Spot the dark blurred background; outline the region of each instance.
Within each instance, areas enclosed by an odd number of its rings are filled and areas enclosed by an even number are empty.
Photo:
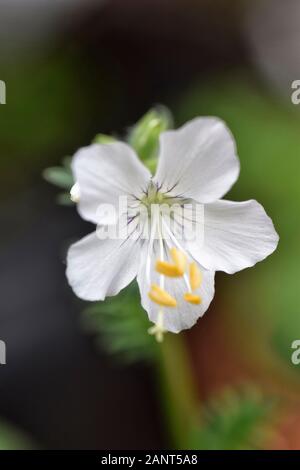
[[[100,132],[122,136],[153,104],[162,103],[171,108],[177,126],[196,115],[215,114],[226,119],[236,138],[242,163],[241,180],[231,194],[234,200],[257,198],[271,215],[282,238],[280,251],[264,265],[233,277],[217,276],[218,290],[214,307],[188,336],[195,374],[204,379],[199,394],[205,398],[210,391],[246,376],[244,361],[253,369],[262,369],[257,382],[282,392],[288,382],[297,411],[298,372],[290,365],[290,342],[300,336],[299,301],[296,295],[299,272],[299,110],[290,102],[291,82],[299,78],[300,5],[295,1],[179,0],[0,0],[0,77],[7,85],[7,104],[0,106],[0,221],[0,338],[7,343],[7,366],[0,366],[0,418],[27,435],[35,447],[62,449],[134,449],[165,448],[168,442],[160,410],[157,387],[152,368],[141,364],[124,366],[95,346],[93,335],[84,334],[80,325],[80,313],[83,306],[73,295],[66,282],[64,259],[68,244],[93,228],[82,222],[74,209],[55,205],[56,190],[42,180],[41,173],[47,166],[59,164],[63,156],[73,154],[79,146],[86,145]],[[210,372],[206,371],[204,344],[209,348],[216,342],[222,345],[220,352],[228,361],[228,368],[213,361]],[[247,335],[249,349],[242,348],[240,335]],[[266,339],[257,339],[256,331],[266,330]],[[277,369],[277,385],[267,379]],[[231,365],[237,357],[244,358],[236,368]],[[202,343],[203,330],[210,344]]]

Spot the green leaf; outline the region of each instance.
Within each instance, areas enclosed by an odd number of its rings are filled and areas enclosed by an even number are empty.
[[[162,106],[157,107],[152,109],[144,115],[130,131],[127,140],[130,145],[134,148],[141,159],[151,171],[155,170],[158,153],[159,141],[159,137],[162,132],[172,127],[172,117],[170,111],[166,108]]]
[[[99,302],[89,307],[83,312],[82,323],[85,329],[95,334],[97,338],[97,342],[110,354],[115,355],[122,362],[136,362],[153,360],[157,351],[157,345],[153,337],[148,334],[148,330],[151,325],[149,321],[146,312],[141,308],[137,284],[133,283],[123,291],[116,297],[107,298],[104,302]]]
[[[104,134],[98,133],[93,140],[93,143],[104,144],[109,144],[117,141],[116,140],[113,136],[112,136]]]
[[[268,429],[268,421],[274,406],[274,400],[268,400],[262,396],[256,389],[247,388],[243,391],[238,391],[234,389],[228,389],[217,398],[211,401],[206,407],[203,414],[204,422],[202,426],[197,425],[191,433],[190,444],[190,449],[209,450],[229,450],[256,449],[261,447],[266,439],[270,434],[270,429]]]
[[[51,167],[44,170],[43,175],[44,179],[50,183],[61,188],[65,189],[70,190],[74,183],[73,175],[72,174],[70,169],[69,171],[66,167],[62,167],[56,166],[58,167]]]
[[[0,421],[0,450],[26,450],[33,449],[36,447],[30,439],[22,433],[6,423]]]

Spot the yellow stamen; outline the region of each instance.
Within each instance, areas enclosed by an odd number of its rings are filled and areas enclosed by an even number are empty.
[[[177,304],[176,299],[174,298],[167,292],[156,284],[152,284],[150,292],[149,291],[148,295],[151,300],[159,305],[169,307],[175,307]]]
[[[192,304],[198,305],[201,304],[202,300],[200,296],[189,293],[185,293],[187,294],[184,294],[184,299],[188,302]]]
[[[182,274],[183,275],[185,271],[186,267],[186,257],[184,253],[175,248],[173,248],[170,250],[170,254],[174,262],[178,269]]]
[[[181,277],[184,273],[178,269],[177,265],[172,264],[167,262],[158,260],[156,263],[155,268],[158,273],[169,277]]]
[[[202,280],[202,274],[199,269],[196,263],[191,263],[190,265],[189,272],[191,288],[193,290],[195,290],[200,287]]]
[[[170,249],[170,254],[174,263],[174,264],[164,261],[158,260],[156,263],[155,268],[158,273],[170,277],[180,277],[184,274],[186,266],[186,256],[180,251],[175,248]]]

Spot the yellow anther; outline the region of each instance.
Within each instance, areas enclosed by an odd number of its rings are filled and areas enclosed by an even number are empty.
[[[158,273],[170,277],[180,277],[184,274],[186,266],[186,256],[181,252],[175,248],[171,248],[170,253],[171,257],[174,262],[174,264],[164,261],[158,260],[156,263],[155,268]]]
[[[151,300],[159,305],[167,307],[175,307],[177,304],[176,299],[163,289],[157,285],[153,284],[150,291],[148,295]]]
[[[198,305],[201,304],[202,300],[200,296],[189,293],[185,293],[187,294],[184,294],[184,299],[188,302],[192,304]]]
[[[169,277],[181,277],[184,273],[178,269],[177,265],[173,264],[163,261],[158,260],[156,263],[155,268],[158,273]]]
[[[178,269],[182,274],[183,275],[185,271],[186,267],[186,257],[184,253],[175,248],[173,248],[170,250],[170,254],[174,262]]]
[[[191,289],[194,290],[195,290],[200,287],[202,280],[202,274],[199,269],[196,263],[191,263],[190,265],[189,272]]]

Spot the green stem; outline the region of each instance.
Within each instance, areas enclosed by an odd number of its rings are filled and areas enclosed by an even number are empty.
[[[164,410],[167,429],[171,440],[172,447],[176,449],[187,449],[189,444],[189,437],[191,428],[194,423],[199,411],[196,389],[193,377],[190,360],[185,343],[184,335],[180,335],[168,334],[162,344],[158,371],[159,375],[163,409]]]

